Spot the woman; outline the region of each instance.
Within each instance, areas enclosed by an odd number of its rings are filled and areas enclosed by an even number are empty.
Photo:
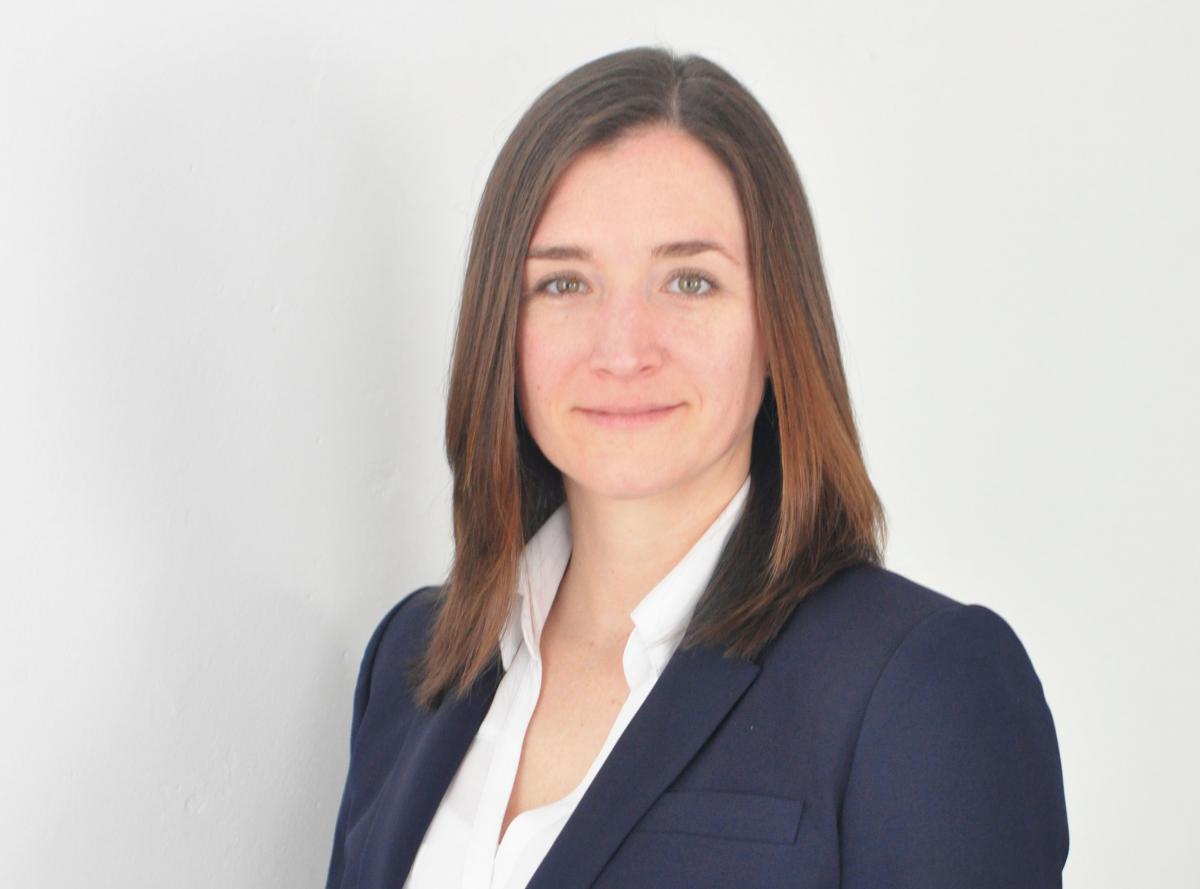
[[[1026,651],[1005,620],[983,606],[961,603],[882,568],[883,512],[861,457],[815,234],[798,173],[778,133],[758,103],[724,70],[703,58],[641,48],[610,54],[571,72],[538,97],[507,140],[488,179],[473,231],[448,394],[447,449],[454,478],[455,560],[445,584],[414,591],[389,610],[367,644],[354,697],[350,768],[337,822],[328,886],[341,888],[810,887],[944,889],[1059,886],[1069,840],[1054,724]]]

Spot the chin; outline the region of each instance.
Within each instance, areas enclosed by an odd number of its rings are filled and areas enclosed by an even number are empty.
[[[687,474],[682,471],[667,471],[655,464],[654,459],[632,454],[630,462],[608,467],[589,466],[587,471],[575,473],[564,471],[564,476],[570,479],[573,485],[586,491],[592,495],[616,499],[633,499],[657,495],[670,490],[686,480]]]

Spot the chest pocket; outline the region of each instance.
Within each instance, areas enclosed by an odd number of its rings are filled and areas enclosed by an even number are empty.
[[[635,831],[678,833],[777,844],[791,844],[796,841],[804,800],[753,794],[717,791],[688,791],[664,792],[636,825]]]

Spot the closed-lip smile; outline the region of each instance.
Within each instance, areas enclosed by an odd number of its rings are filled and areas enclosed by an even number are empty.
[[[672,415],[675,409],[682,405],[674,404],[609,405],[593,408],[580,408],[584,415],[590,422],[609,429],[633,429],[657,423]]]
[[[638,405],[620,406],[622,405],[602,406],[590,408],[583,408],[583,410],[594,413],[599,413],[621,415],[639,414],[662,410],[676,406],[671,404],[644,404]]]

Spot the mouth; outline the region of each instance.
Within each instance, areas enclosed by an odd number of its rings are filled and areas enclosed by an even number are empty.
[[[599,425],[611,428],[635,428],[655,423],[667,417],[683,405],[676,404],[672,405],[610,406],[594,409],[583,408],[579,409],[587,419]]]

